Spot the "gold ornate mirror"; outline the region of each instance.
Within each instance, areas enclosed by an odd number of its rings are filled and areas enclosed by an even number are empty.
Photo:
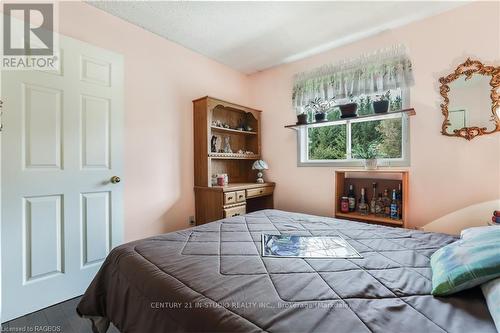
[[[500,109],[500,66],[485,66],[480,61],[468,59],[458,66],[453,73],[439,79],[440,85],[440,93],[444,100],[441,105],[442,113],[445,118],[442,125],[442,134],[448,136],[455,136],[464,138],[470,140],[477,136],[482,135],[489,134],[500,131],[500,121],[499,117]]]

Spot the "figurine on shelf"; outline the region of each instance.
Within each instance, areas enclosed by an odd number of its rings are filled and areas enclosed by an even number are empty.
[[[239,130],[246,131],[247,123],[245,117],[241,117],[239,122],[238,127]]]
[[[229,154],[233,153],[233,152],[230,145],[230,137],[225,137],[224,140],[224,153],[229,153]]]
[[[211,139],[211,152],[217,152],[217,143],[218,137],[214,135],[213,135]]]

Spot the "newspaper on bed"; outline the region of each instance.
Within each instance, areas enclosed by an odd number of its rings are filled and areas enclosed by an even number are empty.
[[[339,235],[327,236],[308,236],[286,235],[278,235],[262,234],[261,238],[262,242],[262,256],[267,257],[284,257],[307,258],[363,258],[344,238]]]

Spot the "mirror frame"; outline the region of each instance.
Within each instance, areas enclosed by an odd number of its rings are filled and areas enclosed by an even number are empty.
[[[500,86],[500,66],[484,66],[481,61],[468,59],[466,61],[458,66],[453,73],[439,79],[440,85],[440,93],[444,101],[440,106],[441,106],[442,113],[445,118],[442,125],[441,135],[456,137],[461,137],[470,140],[477,136],[500,132],[500,120],[498,115],[496,109],[500,107],[500,94],[499,90]],[[491,77],[490,83],[491,89],[490,97],[492,102],[490,120],[494,122],[495,128],[489,131],[488,131],[486,127],[479,127],[475,126],[471,127],[465,127],[456,130],[452,133],[447,132],[447,129],[451,124],[449,120],[449,110],[448,112],[449,100],[448,93],[450,90],[449,84],[462,76],[465,76],[465,81],[471,78],[473,74],[478,74]]]

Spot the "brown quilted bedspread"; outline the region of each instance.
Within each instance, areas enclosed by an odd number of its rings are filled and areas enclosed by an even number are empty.
[[[435,332],[496,332],[481,292],[477,288],[445,298],[431,297],[431,271],[428,260],[435,250],[456,240],[451,236],[405,229],[399,229],[309,215],[273,210],[265,210],[245,215],[226,219],[182,231],[170,233],[122,245],[111,252],[78,306],[79,314],[93,319],[96,331],[103,331],[110,320],[123,332],[174,332],[178,331],[255,332]],[[305,235],[341,235],[363,255],[364,259],[316,259],[270,258],[260,256],[262,233]]]

